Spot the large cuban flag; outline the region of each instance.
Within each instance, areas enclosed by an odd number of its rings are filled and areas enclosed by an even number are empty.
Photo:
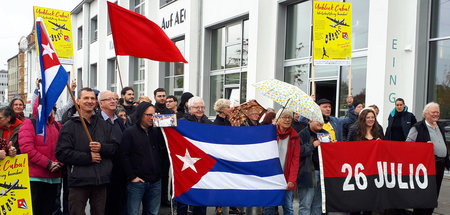
[[[42,86],[42,105],[39,109],[37,116],[36,131],[37,134],[43,134],[45,137],[45,131],[47,118],[50,114],[58,98],[64,89],[68,81],[68,75],[63,66],[61,65],[52,43],[49,37],[43,21],[41,17],[38,17],[36,21],[36,30],[39,53],[40,66],[41,70]]]
[[[177,127],[163,129],[168,147],[173,170],[174,199],[187,204],[199,206],[270,206],[283,205],[286,186],[286,181],[280,163],[276,139],[276,131],[274,126],[234,127],[211,125],[179,120]]]

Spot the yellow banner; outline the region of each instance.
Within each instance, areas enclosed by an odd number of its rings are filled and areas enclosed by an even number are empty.
[[[0,207],[1,214],[28,215],[32,215],[32,203],[30,189],[29,169],[28,162],[28,158],[27,154],[23,154],[12,157],[7,156],[4,160],[0,161]]]
[[[351,40],[352,12],[351,3],[333,2],[314,1],[313,8],[313,57],[315,65],[351,65],[351,57],[352,49]]]
[[[45,8],[34,6],[34,16],[35,20],[40,16],[43,20],[45,25],[56,52],[62,64],[73,64],[73,47],[71,19],[71,14],[67,11]]]

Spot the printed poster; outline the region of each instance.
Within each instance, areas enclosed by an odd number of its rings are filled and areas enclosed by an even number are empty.
[[[0,161],[0,215],[32,215],[32,205],[30,189],[29,169],[28,164],[28,158],[27,154],[23,154],[13,157],[7,156],[4,160]]]
[[[333,2],[314,1],[313,10],[313,56],[315,65],[351,65],[351,60],[352,46],[351,42],[352,18],[351,12],[352,8],[351,3]]]
[[[34,6],[34,15],[35,21],[39,17],[43,18],[44,23],[54,47],[57,54],[62,64],[73,64],[73,57],[74,59],[73,50],[73,42],[71,20],[71,15],[69,11],[65,11],[40,7]]]

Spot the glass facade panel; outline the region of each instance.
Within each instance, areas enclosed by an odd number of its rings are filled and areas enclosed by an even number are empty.
[[[240,102],[241,104],[246,102],[247,86],[247,72],[242,72],[241,75],[241,87],[240,85],[241,91]]]
[[[286,45],[285,56],[286,59],[292,59],[306,57],[310,56],[311,42],[311,34],[312,12],[312,1],[307,1],[297,4],[288,6],[287,11]]]
[[[238,67],[240,66],[241,54],[241,45],[239,44],[240,45],[235,45],[226,47],[226,68],[231,68]]]
[[[315,78],[330,77],[337,77],[338,75],[339,70],[339,66],[333,65],[317,65],[314,67],[315,71]]]
[[[309,80],[308,73],[309,75],[309,68],[310,68],[309,64],[301,64],[303,65],[298,65],[287,67],[285,68],[284,75],[284,81],[298,87],[300,89],[307,93]]]
[[[231,25],[227,27],[228,32],[227,37],[227,43],[234,43],[238,42],[239,43],[241,42],[242,34],[242,30],[241,23],[239,23],[237,24]]]
[[[352,37],[352,50],[366,48],[368,47],[368,31],[369,15],[368,11],[369,11],[370,0],[346,0],[346,2],[352,3],[352,33],[351,37]]]
[[[447,0],[433,0],[431,4],[432,10],[431,19],[431,33],[430,31],[431,38],[437,38],[450,36],[450,2]]]
[[[214,104],[218,99],[223,98],[224,84],[224,76],[222,75],[218,75],[214,76],[211,76],[210,79],[210,106],[208,110],[205,111],[208,111],[209,115],[214,115],[215,111],[214,110]]]
[[[239,84],[240,80],[240,75],[239,73],[236,73],[232,74],[226,74],[225,77],[225,84]]]
[[[224,28],[219,28],[221,29],[213,30],[212,33],[211,56],[211,70],[224,69],[225,67],[225,59],[224,54],[225,56],[224,43]]]
[[[351,81],[352,86],[351,93],[354,98],[354,100],[360,102],[364,103],[366,95],[366,81],[367,61],[367,57],[360,58],[352,58],[352,70],[351,74],[352,78],[352,83]],[[340,80],[339,103],[339,110],[338,115],[339,117],[347,115],[348,109],[346,100],[348,95],[349,74],[348,72],[349,66],[343,66],[341,72]],[[368,104],[367,106],[372,104]]]
[[[440,119],[450,119],[450,40],[442,40],[430,42],[430,55],[428,85],[428,102],[432,101],[437,102],[440,106]]]

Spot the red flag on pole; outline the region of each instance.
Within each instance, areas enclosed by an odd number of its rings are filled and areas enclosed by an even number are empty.
[[[111,28],[112,32],[116,55],[128,55],[140,58],[145,58],[157,61],[170,62],[182,62],[187,63],[179,50],[173,42],[168,37],[162,29],[156,24],[140,14],[126,9],[108,1],[108,9]]]

